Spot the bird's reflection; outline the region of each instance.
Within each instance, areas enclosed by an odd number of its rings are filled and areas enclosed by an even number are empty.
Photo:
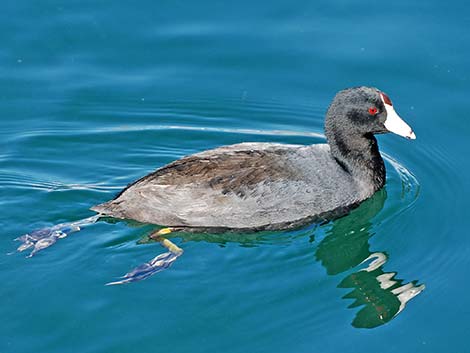
[[[384,272],[383,267],[388,257],[384,251],[371,251],[368,240],[373,235],[371,219],[383,208],[386,197],[386,191],[382,190],[345,217],[335,220],[327,231],[327,235],[320,243],[315,253],[316,259],[320,261],[329,275],[336,275],[353,268],[360,267],[359,271],[349,274],[339,283],[338,287],[353,289],[342,298],[354,300],[348,308],[362,307],[357,313],[352,323],[355,328],[373,328],[385,324],[399,314],[405,307],[408,301],[420,293],[424,288],[423,284],[419,285],[414,281],[408,283],[396,278],[396,272]]]

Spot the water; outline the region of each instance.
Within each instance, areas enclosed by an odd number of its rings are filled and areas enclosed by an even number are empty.
[[[244,2],[131,2],[53,1],[2,3],[0,67],[0,208],[0,281],[0,352],[9,352],[231,352],[419,352],[468,352],[470,301],[466,295],[470,247],[468,236],[468,141],[470,129],[466,121],[469,95],[470,6],[462,1],[411,3],[401,0],[390,3],[329,1],[309,2],[302,1]],[[388,180],[386,188],[342,220],[288,232],[233,236],[194,234],[172,238],[185,252],[169,269],[143,281],[123,286],[103,286],[165,250],[144,238],[153,227],[135,224],[99,222],[58,242],[30,259],[14,252],[16,237],[34,229],[93,216],[88,207],[112,198],[125,184],[181,156],[217,146],[245,141],[266,141],[307,144],[320,142],[325,109],[337,90],[354,85],[375,85],[389,94],[402,117],[414,128],[418,140],[410,142],[395,136],[380,136],[379,143],[387,159]]]

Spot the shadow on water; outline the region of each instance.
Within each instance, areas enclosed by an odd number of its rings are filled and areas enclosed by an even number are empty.
[[[356,314],[352,324],[355,328],[373,328],[387,323],[399,314],[405,307],[407,302],[424,290],[424,284],[418,285],[416,280],[407,283],[403,280],[396,278],[397,272],[392,271],[386,272],[383,268],[388,259],[387,253],[382,250],[370,250],[369,238],[374,234],[372,227],[372,219],[382,210],[386,197],[386,190],[383,189],[345,217],[333,221],[330,228],[326,231],[326,237],[320,242],[314,256],[325,268],[329,275],[337,275],[359,266],[364,266],[359,270],[349,274],[341,280],[337,287],[353,289],[342,298],[355,300],[348,308],[362,307]]]

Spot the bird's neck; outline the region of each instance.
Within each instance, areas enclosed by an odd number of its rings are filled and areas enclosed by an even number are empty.
[[[385,169],[384,162],[379,152],[377,140],[372,134],[359,135],[343,134],[339,131],[332,132],[326,131],[327,140],[330,146],[330,150],[332,155],[342,168],[352,175],[359,182],[363,181],[367,183],[372,182],[374,186],[374,192],[382,188],[385,183]]]

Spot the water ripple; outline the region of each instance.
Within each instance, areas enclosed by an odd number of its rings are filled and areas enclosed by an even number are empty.
[[[0,183],[3,188],[15,188],[22,189],[41,190],[49,192],[71,190],[76,190],[107,191],[113,191],[120,190],[121,186],[114,186],[106,185],[105,182],[93,184],[81,184],[75,183],[69,184],[61,181],[40,179],[36,176],[29,175],[10,171],[2,171],[0,174]]]

